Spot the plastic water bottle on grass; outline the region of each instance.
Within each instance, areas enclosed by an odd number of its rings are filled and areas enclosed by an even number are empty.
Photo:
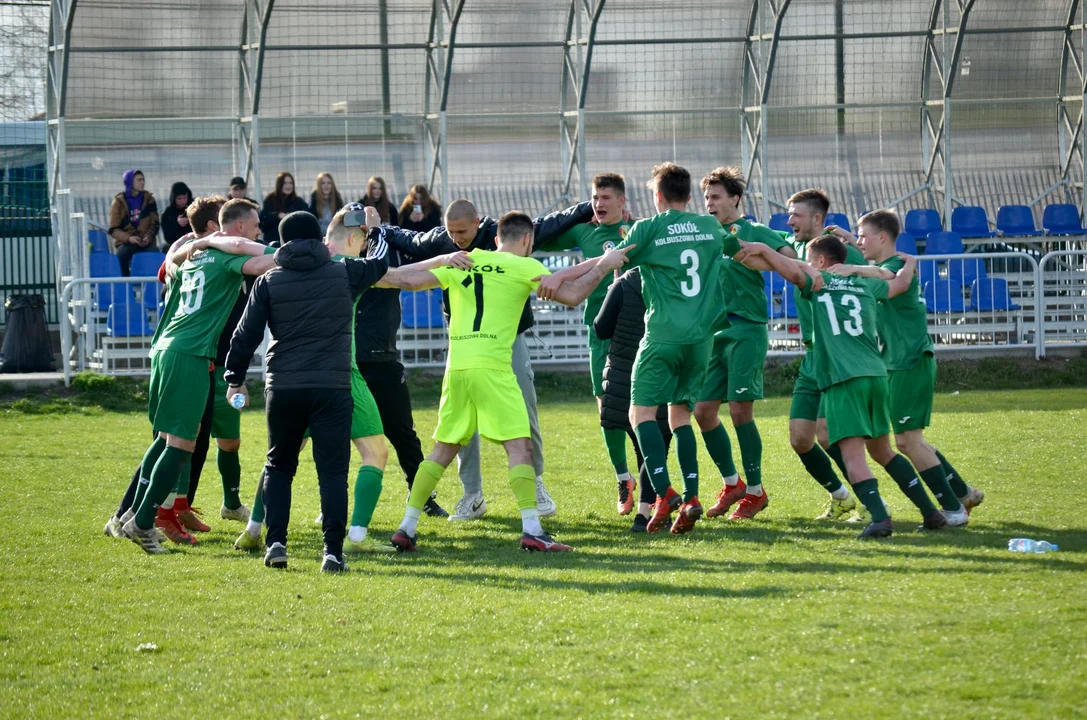
[[[1058,546],[1045,541],[1019,538],[1009,540],[1008,545],[1008,550],[1012,552],[1041,554],[1043,553],[1054,552],[1058,550]]]

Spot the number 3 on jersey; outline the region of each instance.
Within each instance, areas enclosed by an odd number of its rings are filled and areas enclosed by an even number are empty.
[[[686,271],[687,277],[680,282],[680,289],[683,295],[687,297],[694,297],[699,294],[701,287],[701,282],[700,277],[697,273],[699,266],[699,258],[695,251],[689,249],[683,251],[680,256],[680,262]]]
[[[826,307],[833,336],[839,336],[843,330],[852,337],[857,337],[863,334],[863,325],[860,302],[856,296],[848,294],[841,296],[840,305],[848,307],[850,318],[840,325],[836,316],[832,296],[825,294],[818,296],[819,302],[823,303]]]
[[[205,280],[204,270],[197,270],[183,276],[180,289],[181,299],[179,310],[182,315],[189,315],[198,311],[202,303]]]

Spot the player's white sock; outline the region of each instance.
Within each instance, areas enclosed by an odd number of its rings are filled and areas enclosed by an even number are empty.
[[[262,527],[262,524],[254,521],[253,520],[249,520],[246,527],[246,531],[251,537],[259,539]]]
[[[621,474],[617,473],[616,476],[618,482],[633,480],[633,476],[630,472],[626,472]]]
[[[849,497],[849,492],[848,488],[844,484],[837,489],[831,493],[832,498],[839,500],[843,500]]]
[[[170,493],[165,501],[161,506],[162,509],[166,509],[168,510],[173,508],[175,501],[177,496],[176,493]]]
[[[421,509],[410,506],[406,506],[404,519],[398,528],[411,536],[416,536],[418,521],[422,513]]]
[[[361,542],[365,540],[368,532],[368,528],[359,526],[353,526],[349,527],[348,536],[351,542]]]
[[[746,494],[758,497],[762,496],[764,492],[761,484],[757,486],[747,486]]]
[[[648,503],[639,502],[638,507],[638,514],[647,517],[651,517],[651,508],[652,506]]]
[[[544,531],[540,522],[539,511],[535,508],[529,508],[520,510],[522,519],[523,531],[530,535],[543,535]]]
[[[734,474],[727,478],[723,478],[724,485],[727,487],[733,487],[739,484],[739,474]]]

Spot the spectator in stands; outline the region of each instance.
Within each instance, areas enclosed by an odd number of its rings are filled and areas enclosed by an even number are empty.
[[[373,176],[368,180],[366,194],[358,201],[365,206],[374,206],[378,211],[383,225],[399,226],[397,210],[388,197],[385,181],[381,177]]]
[[[279,224],[281,220],[291,213],[299,211],[307,211],[308,207],[304,200],[295,193],[295,181],[292,173],[282,172],[277,175],[274,191],[265,196],[260,216],[261,227],[265,244],[279,247]]]
[[[157,250],[155,242],[159,227],[159,217],[156,202],[152,194],[145,190],[145,177],[139,169],[129,169],[123,175],[124,191],[115,196],[111,205],[109,215],[109,234],[114,243],[114,251],[119,259],[123,276],[130,276],[131,257],[136,253]]]
[[[248,199],[247,194],[248,190],[246,181],[242,176],[237,176],[232,178],[229,184],[228,195],[228,199]]]
[[[170,248],[179,238],[190,232],[190,225],[186,214],[186,210],[193,199],[192,190],[183,182],[176,182],[171,186],[169,207],[161,214],[161,224],[164,240],[163,252]]]
[[[321,228],[322,234],[326,232],[333,216],[345,205],[330,173],[322,172],[317,175],[315,186],[312,192],[308,211],[317,218]]]
[[[432,199],[425,185],[417,184],[411,187],[399,210],[400,227],[417,232],[425,232],[440,226],[442,222],[442,206]]]

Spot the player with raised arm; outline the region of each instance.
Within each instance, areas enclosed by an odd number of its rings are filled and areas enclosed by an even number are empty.
[[[887,372],[878,351],[876,301],[897,296],[908,290],[915,269],[916,259],[908,257],[903,267],[892,281],[834,275],[827,268],[842,264],[847,258],[846,245],[833,235],[824,235],[806,244],[806,257],[812,268],[819,270],[821,282],[812,280],[800,261],[786,259],[763,244],[745,244],[737,258],[752,268],[774,270],[796,287],[811,304],[812,347],[809,366],[819,390],[823,392],[829,443],[839,446],[853,490],[873,519],[859,535],[859,539],[889,537],[893,532],[893,523],[879,493],[876,479],[865,459],[865,451],[881,465],[894,454],[889,445],[890,422],[887,401]]]
[[[936,361],[932,342],[928,333],[927,312],[916,276],[908,291],[899,297],[880,301],[878,315],[882,354],[889,373],[890,410],[897,448],[906,455],[917,469],[921,478],[941,504],[949,526],[966,525],[968,512],[983,501],[984,493],[965,484],[940,452],[925,440],[923,432],[930,425],[936,375]],[[904,261],[896,252],[895,244],[900,228],[898,218],[891,210],[876,210],[859,219],[857,242],[865,258],[874,265],[856,266],[844,265],[830,270],[842,275],[857,274],[888,279],[902,268]]]
[[[600,173],[592,179],[592,207],[596,223],[577,224],[556,238],[536,242],[535,250],[558,251],[579,248],[586,259],[596,259],[622,242],[626,237],[633,222],[624,218],[626,205],[625,180],[619,173]],[[588,329],[590,381],[601,419],[601,429],[609,457],[614,468],[618,485],[617,511],[621,515],[630,514],[635,500],[634,490],[636,482],[627,465],[626,446],[626,433],[621,429],[605,426],[603,415],[603,374],[610,342],[597,336],[592,325],[601,308],[608,289],[608,283],[600,283],[586,299],[583,319]]]
[[[768,499],[761,482],[762,441],[753,414],[754,402],[763,398],[763,372],[769,346],[767,306],[763,274],[726,256],[718,277],[717,317],[713,326],[714,342],[706,379],[695,407],[695,416],[708,452],[721,473],[723,484],[714,504],[705,513],[710,518],[725,514],[735,502],[739,504],[728,520],[749,519],[767,507]],[[708,213],[716,218],[729,234],[745,242],[762,242],[787,258],[796,259],[797,252],[778,232],[742,217],[739,207],[746,186],[740,170],[733,167],[720,167],[705,176],[700,184]],[[719,418],[721,401],[727,401],[747,480],[746,485],[738,474],[733,460],[730,440]]]

